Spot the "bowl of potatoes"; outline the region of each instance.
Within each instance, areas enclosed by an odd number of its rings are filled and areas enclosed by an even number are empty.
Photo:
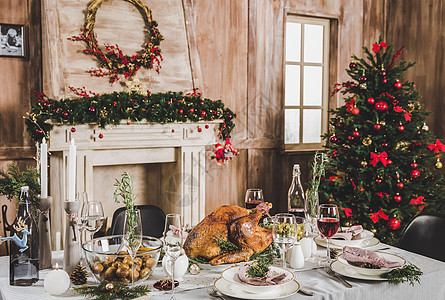
[[[112,282],[117,282],[125,284],[131,284],[133,275],[135,284],[141,283],[147,279],[152,273],[157,264],[163,243],[160,239],[147,236],[143,237],[141,245],[133,261],[126,248],[122,234],[121,235],[107,236],[93,239],[84,243],[82,247],[89,267],[94,276],[101,282],[105,280]]]

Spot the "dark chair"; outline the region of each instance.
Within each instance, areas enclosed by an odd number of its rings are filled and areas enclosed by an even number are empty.
[[[2,207],[2,216],[3,228],[5,236],[10,236],[12,229],[13,231],[12,224],[9,224],[7,220],[7,206],[5,203]],[[6,250],[6,254],[9,255],[9,250],[8,243],[4,243],[5,245]],[[9,234],[6,233],[9,232]]]
[[[135,207],[141,211],[141,215],[142,227],[143,235],[150,236],[158,238],[163,236],[164,227],[166,216],[164,212],[158,207],[153,205],[138,205]],[[123,234],[123,228],[125,216],[125,207],[121,207],[114,212],[111,227],[109,233],[111,235],[119,235]]]
[[[434,213],[421,213],[414,218],[404,231],[398,245],[398,247],[409,251],[433,258],[445,262],[445,215]]]

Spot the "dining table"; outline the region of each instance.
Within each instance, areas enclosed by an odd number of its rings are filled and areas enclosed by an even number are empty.
[[[368,249],[379,250],[403,257],[406,261],[419,267],[423,273],[420,277],[420,282],[410,286],[408,282],[395,284],[380,280],[354,278],[357,276],[341,276],[353,286],[350,288],[346,287],[335,275],[329,274],[325,268],[311,262],[307,261],[302,269],[290,269],[294,274],[296,280],[302,289],[313,292],[314,296],[308,296],[298,292],[292,295],[272,294],[268,295],[242,293],[238,295],[235,287],[230,296],[238,296],[243,299],[275,299],[340,300],[358,299],[362,300],[389,299],[398,299],[402,300],[415,299],[441,300],[445,299],[445,262],[440,261],[385,244],[381,243]],[[85,298],[74,291],[72,286],[63,294],[56,296],[52,296],[45,291],[43,282],[50,269],[42,270],[39,273],[40,280],[31,286],[26,287],[9,285],[9,256],[2,256],[0,260],[0,300],[45,299],[55,299],[76,300]],[[175,291],[176,299],[192,300],[203,299],[219,299],[208,294],[208,288],[213,286],[215,281],[221,277],[221,272],[228,266],[218,266],[200,265],[200,273],[193,275],[186,272]],[[139,299],[170,299],[170,292],[160,291],[152,287],[155,281],[169,277],[164,273],[162,266],[159,264],[145,282],[151,289],[148,295]],[[62,264],[63,260],[63,251],[53,251],[53,264],[57,263]],[[315,255],[322,256],[326,249],[319,246]],[[87,284],[98,284],[89,273]],[[225,294],[223,299],[236,299]]]

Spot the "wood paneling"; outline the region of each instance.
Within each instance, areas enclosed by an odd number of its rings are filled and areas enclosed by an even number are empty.
[[[405,46],[401,59],[418,63],[405,74],[404,78],[414,82],[422,97],[421,102],[425,104],[426,110],[432,112],[428,119],[428,125],[435,135],[441,139],[445,138],[445,123],[442,116],[445,106],[445,99],[443,91],[443,78],[445,75],[445,56],[444,52],[445,42],[445,1],[441,0],[403,0],[395,0],[391,1],[387,1],[387,17],[386,28],[388,41],[393,44],[395,49]]]

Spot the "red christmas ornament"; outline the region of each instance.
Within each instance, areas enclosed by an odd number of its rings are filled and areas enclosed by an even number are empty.
[[[202,130],[199,126],[198,131],[198,132],[202,132]]]
[[[43,136],[44,135],[44,131],[41,129],[37,129],[36,131],[35,129],[35,134],[38,136]]]
[[[375,182],[380,183],[382,182],[382,179],[381,178],[377,178],[376,180],[375,178]]]
[[[353,139],[354,141],[354,136],[348,136],[348,140],[352,141]]]
[[[351,113],[355,115],[358,115],[360,111],[359,108],[355,107],[354,106],[351,110]]]
[[[76,128],[72,127],[71,130],[71,132],[74,132],[72,133],[76,132]]]
[[[367,99],[368,104],[374,105],[373,104],[375,103],[375,99],[371,97]]]
[[[403,125],[399,125],[398,128],[398,130],[402,132],[402,131],[406,130],[405,129]]]
[[[385,84],[386,84],[388,80],[385,78],[381,81]]]
[[[194,108],[192,108],[189,110],[192,114],[194,112]]]
[[[339,122],[339,124],[338,122],[336,126],[339,128],[342,128],[343,127],[343,123]]]
[[[381,129],[381,125],[379,124],[374,124],[374,129],[376,130],[380,130]]]
[[[206,112],[205,111],[201,111],[201,117],[205,117],[206,116]]]
[[[209,127],[209,125],[206,124],[205,127],[207,130]]]
[[[362,75],[359,79],[360,82],[364,82],[367,81],[367,77],[364,75]]]
[[[402,83],[401,82],[397,80],[395,84],[396,89],[397,88],[401,88],[402,87]]]
[[[355,69],[357,66],[355,62],[351,62],[349,65],[350,70],[351,69]]]
[[[89,111],[94,112],[96,111],[95,107],[91,107],[90,106]]]
[[[179,111],[180,114],[183,114],[183,110],[181,108]]]
[[[398,182],[396,185],[396,186],[398,189],[402,189],[404,186],[405,185],[401,182]]]
[[[130,125],[130,121],[127,121],[127,125]]]
[[[98,137],[101,139],[103,138],[103,134],[101,132]]]
[[[388,143],[385,142],[381,144],[383,148],[384,146],[385,148],[388,147]]]
[[[339,139],[335,136],[331,136],[330,139],[331,142],[336,143],[338,140]]]
[[[410,174],[412,178],[416,178],[420,176],[420,171],[416,169],[415,169],[411,171]]]
[[[411,165],[411,168],[416,169],[418,166],[419,165],[415,162],[414,161]]]
[[[352,133],[354,137],[359,137],[360,135],[361,134],[357,131],[353,131],[353,133]]]
[[[397,202],[401,202],[402,199],[400,195],[398,194],[394,196],[394,201]]]
[[[384,76],[386,76],[386,72],[387,71],[383,70],[378,74],[383,77]]]
[[[399,220],[397,218],[393,217],[391,217],[388,222],[388,227],[393,230],[395,230],[399,228],[401,224]]]
[[[63,112],[62,116],[63,114],[63,117],[68,117],[68,112]]]
[[[170,131],[173,133],[176,131],[173,129]]]
[[[387,162],[387,164],[392,164],[392,160],[388,159]]]
[[[382,112],[388,110],[388,104],[384,101],[379,101],[375,103],[375,109],[380,112]]]

